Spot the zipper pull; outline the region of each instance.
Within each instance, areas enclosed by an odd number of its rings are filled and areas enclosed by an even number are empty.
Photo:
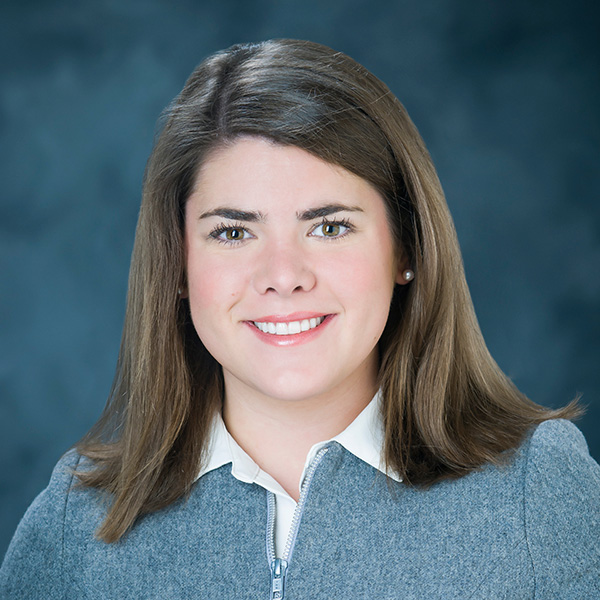
[[[271,589],[270,600],[283,600],[285,591],[285,578],[288,564],[286,560],[280,559],[274,559],[271,564]]]

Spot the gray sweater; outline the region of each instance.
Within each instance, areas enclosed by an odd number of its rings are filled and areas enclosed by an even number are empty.
[[[600,600],[600,468],[589,455],[582,435],[570,422],[550,421],[536,428],[505,467],[486,467],[456,481],[443,482],[423,491],[390,480],[334,442],[316,469],[310,485],[286,579],[285,600],[401,599],[406,600],[494,599]],[[0,571],[0,598],[62,599],[265,599],[269,597],[270,571],[266,553],[267,507],[266,491],[257,485],[240,482],[232,476],[228,464],[205,475],[195,485],[190,497],[155,513],[140,518],[132,530],[116,544],[106,544],[93,538],[106,510],[105,498],[96,490],[73,488],[72,468],[83,462],[77,454],[69,451],[57,465],[47,489],[38,496],[19,525]]]

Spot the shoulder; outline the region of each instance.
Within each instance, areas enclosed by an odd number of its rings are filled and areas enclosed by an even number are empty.
[[[64,523],[69,495],[74,483],[74,471],[81,462],[81,456],[72,449],[62,457],[55,467],[47,487],[35,499],[20,522],[5,556],[0,573],[0,597],[12,598],[45,597],[49,599],[59,597],[62,577],[61,570],[64,535]]]
[[[68,492],[68,490],[75,480],[74,475],[75,470],[87,459],[83,458],[76,450],[71,449],[63,455],[53,469],[48,485],[41,494],[51,495],[55,493],[63,493]]]
[[[543,422],[536,427],[531,433],[530,437],[531,439],[530,444],[532,449],[539,448],[576,449],[578,453],[589,454],[586,440],[581,432],[573,422],[562,419],[552,419]]]
[[[600,467],[590,455],[584,436],[573,423],[563,420],[551,420],[540,424],[531,433],[521,449],[522,459],[525,463],[524,489],[527,503],[532,509],[561,501],[562,510],[571,505],[579,510],[587,509],[596,511],[600,510]]]
[[[73,486],[76,482],[75,471],[85,459],[74,450],[70,450],[61,458],[54,468],[47,487],[37,496],[23,518],[20,527],[28,524],[32,525],[41,520],[46,523],[51,515],[55,517],[49,521],[54,522],[57,516],[65,512],[68,497]]]
[[[525,527],[528,547],[536,575],[536,598],[557,597],[573,598],[588,597],[590,593],[599,591],[598,574],[600,567],[600,467],[590,455],[585,439],[577,427],[570,422],[562,420],[552,420],[540,424],[530,435],[521,448],[522,457],[525,462],[523,489]]]
[[[54,468],[48,485],[35,499],[27,511],[17,530],[15,537],[19,535],[24,527],[34,525],[39,522],[43,523],[54,522],[55,518],[48,521],[50,515],[56,516],[65,510],[66,500],[75,481],[74,473],[83,458],[74,450],[70,450],[62,457]]]
[[[572,487],[576,482],[587,488],[600,490],[600,467],[590,455],[586,441],[580,430],[570,421],[560,419],[546,421],[535,428],[526,441],[523,448],[527,465],[527,476],[529,480],[552,481],[553,488],[557,489],[564,486]]]

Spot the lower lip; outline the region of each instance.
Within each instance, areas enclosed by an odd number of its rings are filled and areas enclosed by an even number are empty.
[[[297,334],[283,335],[279,335],[266,333],[257,328],[252,322],[245,322],[248,327],[257,335],[260,340],[265,342],[274,346],[283,347],[293,346],[309,342],[313,340],[322,333],[322,332],[333,319],[335,315],[326,315],[321,324],[316,327]]]

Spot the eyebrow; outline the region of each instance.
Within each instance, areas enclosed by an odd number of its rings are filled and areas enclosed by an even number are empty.
[[[297,214],[297,218],[302,221],[307,221],[327,216],[335,213],[344,211],[357,212],[363,212],[362,208],[355,206],[349,206],[341,204],[328,204],[323,206],[310,209]]]
[[[202,219],[214,216],[219,216],[223,218],[234,220],[252,222],[266,221],[264,214],[257,211],[246,211],[224,207],[220,207],[213,210],[202,213],[198,219]]]
[[[198,217],[201,219],[217,216],[228,219],[249,222],[266,222],[266,216],[262,213],[258,211],[245,211],[227,207],[219,207],[203,213]],[[329,204],[318,207],[311,208],[295,214],[300,221],[307,221],[328,216],[342,211],[357,212],[363,212],[363,209],[357,206],[349,206],[342,204]]]

